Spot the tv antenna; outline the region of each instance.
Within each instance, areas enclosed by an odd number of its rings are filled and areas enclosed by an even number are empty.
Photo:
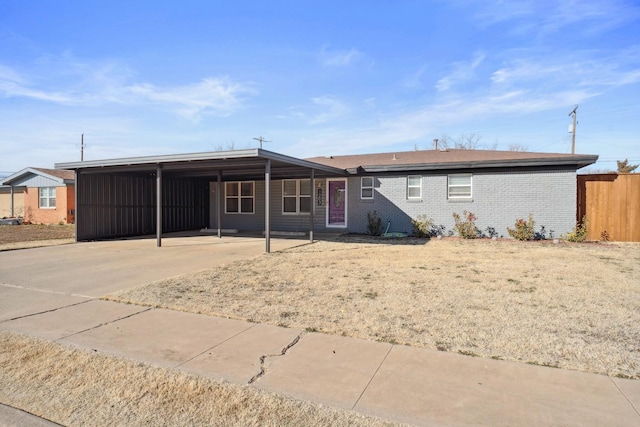
[[[575,154],[575,142],[576,134],[577,114],[578,104],[576,104],[574,108],[569,114],[568,116],[572,116],[573,114],[573,123],[571,127],[570,126],[570,131],[572,134],[572,139],[571,154]]]
[[[85,146],[84,141],[84,134],[81,134],[81,139],[80,154],[81,159],[79,160],[83,161],[84,159],[84,150]]]
[[[265,139],[261,136],[252,139],[259,141],[260,145],[259,148],[262,149],[263,147],[262,148],[263,143],[269,142],[273,142]]]

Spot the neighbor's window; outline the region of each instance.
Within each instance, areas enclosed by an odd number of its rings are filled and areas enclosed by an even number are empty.
[[[448,199],[467,198],[472,198],[472,174],[456,174],[454,175],[448,175]]]
[[[361,177],[361,199],[373,199],[374,197],[374,178],[372,177]]]
[[[419,175],[409,175],[407,179],[407,195],[408,199],[420,199],[421,195],[422,177]]]
[[[39,189],[39,208],[56,208],[56,187],[43,187]]]
[[[229,213],[254,214],[254,181],[245,181],[243,182],[229,182],[225,183],[225,212]]]
[[[301,180],[283,180],[283,213],[288,214],[310,213],[311,197],[310,179],[303,179]]]

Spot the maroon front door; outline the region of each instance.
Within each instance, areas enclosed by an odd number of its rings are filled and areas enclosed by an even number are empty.
[[[343,228],[347,226],[347,197],[346,180],[341,179],[339,180],[328,180],[327,189],[327,227],[339,227]]]

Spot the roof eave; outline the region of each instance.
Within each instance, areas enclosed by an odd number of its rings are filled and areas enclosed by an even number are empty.
[[[81,169],[100,168],[123,166],[134,166],[153,165],[169,163],[185,163],[197,161],[209,161],[233,159],[242,159],[251,158],[271,160],[305,168],[318,170],[329,174],[340,175],[346,175],[346,170],[288,156],[266,150],[256,148],[252,149],[221,151],[167,155],[149,156],[100,160],[62,163],[56,163],[53,168],[58,169],[77,170]]]
[[[598,159],[598,155],[581,155],[552,159],[546,158],[532,159],[484,161],[486,160],[462,162],[447,162],[416,164],[390,165],[379,165],[363,166],[359,169],[367,173],[395,172],[418,171],[443,170],[452,169],[474,169],[524,167],[565,166],[574,166],[578,169],[595,163]],[[350,174],[356,173],[356,169],[349,169]]]
[[[40,175],[60,183],[65,183],[65,179],[51,175],[31,167],[27,167],[11,175],[3,180],[0,184],[7,185],[11,186],[11,183],[17,181],[23,177],[28,174]]]

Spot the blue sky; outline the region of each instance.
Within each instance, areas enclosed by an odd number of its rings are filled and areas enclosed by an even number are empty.
[[[579,103],[576,152],[601,155],[596,169],[615,168],[615,159],[640,163],[640,5],[637,1],[602,0],[580,1],[268,1],[119,1],[3,1],[0,14],[0,174],[31,166],[52,167],[54,163],[80,160],[80,135],[85,133],[85,160],[256,147],[255,137],[266,137],[264,148],[285,154],[303,157],[432,148],[433,138],[477,135],[483,148],[506,149],[514,143],[533,151],[570,153],[569,112]]]

